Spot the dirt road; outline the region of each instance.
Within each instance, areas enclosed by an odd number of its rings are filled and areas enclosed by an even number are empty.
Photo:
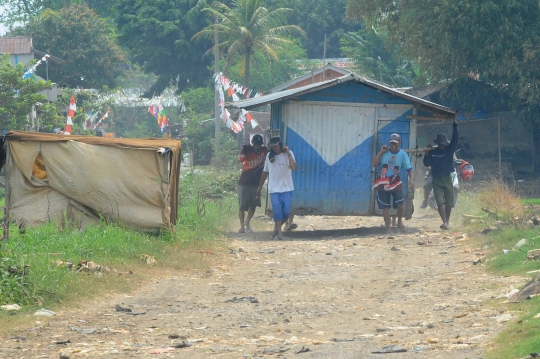
[[[160,357],[183,358],[251,358],[277,356],[288,358],[480,358],[502,326],[497,320],[503,314],[484,302],[524,283],[522,279],[515,277],[499,278],[485,273],[482,265],[471,264],[483,254],[472,247],[459,229],[443,233],[438,228],[439,222],[432,211],[406,222],[408,234],[383,235],[379,217],[298,217],[298,229],[287,234],[284,241],[270,241],[269,220],[257,224],[266,231],[252,234],[231,234],[226,245],[231,251],[218,266],[202,272],[179,273],[154,281],[133,295],[111,298],[73,311],[59,312],[53,317],[39,317],[34,327],[0,339],[0,357],[5,358],[151,358]],[[392,351],[407,350],[398,354],[376,354],[384,347]],[[129,309],[132,313],[117,311],[115,305]]]

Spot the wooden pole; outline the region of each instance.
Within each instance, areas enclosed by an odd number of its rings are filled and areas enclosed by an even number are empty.
[[[500,121],[500,117],[498,117],[498,153],[499,171],[499,176],[502,180],[502,166],[501,147],[501,134]]]
[[[220,99],[219,96],[219,92],[217,88],[215,88],[215,105],[214,109],[215,115],[215,152],[214,154],[216,165],[219,169],[220,165],[220,129],[221,124],[219,103]],[[219,74],[220,70],[219,63],[219,50],[217,46],[219,42],[218,33],[216,28],[214,34],[214,44],[215,48],[214,51],[215,73]],[[214,23],[217,24],[218,20],[216,16]],[[193,161],[192,156],[189,160]]]
[[[10,197],[10,191],[9,168],[11,160],[11,153],[9,145],[6,141],[4,145],[5,147],[6,158],[5,169],[5,195],[4,218],[3,222],[4,226],[3,231],[3,236],[2,240],[7,241],[9,240],[9,219]]]
[[[322,81],[326,80],[325,79],[325,75],[326,61],[326,33],[324,38],[323,55],[323,66]]]

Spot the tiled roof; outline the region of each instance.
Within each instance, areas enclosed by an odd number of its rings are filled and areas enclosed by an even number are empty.
[[[7,54],[32,54],[32,37],[0,37],[0,55]]]

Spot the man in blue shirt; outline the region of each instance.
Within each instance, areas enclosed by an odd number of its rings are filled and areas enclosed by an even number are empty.
[[[402,222],[404,208],[403,204],[404,202],[402,185],[399,174],[400,169],[405,170],[408,174],[410,190],[414,189],[414,181],[412,167],[408,154],[400,149],[401,139],[399,134],[395,133],[390,136],[390,142],[389,146],[384,145],[372,161],[372,167],[381,166],[374,188],[377,192],[377,201],[379,209],[383,209],[383,216],[388,234],[391,230],[391,226],[390,209],[393,204],[393,209],[397,209],[398,227],[404,233],[406,229]]]
[[[446,134],[440,133],[434,141],[438,147],[433,149],[431,144],[427,147],[423,161],[423,164],[427,167],[431,167],[433,190],[438,209],[439,214],[443,222],[440,228],[444,230],[450,229],[449,222],[452,209],[455,205],[454,201],[453,186],[451,175],[454,170],[454,155],[459,137],[459,132],[457,123],[454,119],[453,128],[452,140],[448,141]]]

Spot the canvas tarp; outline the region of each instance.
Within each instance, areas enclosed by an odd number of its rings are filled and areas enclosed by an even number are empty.
[[[34,226],[66,216],[73,225],[83,228],[92,223],[97,223],[100,217],[135,229],[148,230],[164,229],[176,224],[180,150],[180,141],[160,139],[115,139],[85,136],[68,136],[14,131],[7,134],[7,161],[9,219],[25,226]],[[161,154],[159,149],[165,149],[165,153]]]

